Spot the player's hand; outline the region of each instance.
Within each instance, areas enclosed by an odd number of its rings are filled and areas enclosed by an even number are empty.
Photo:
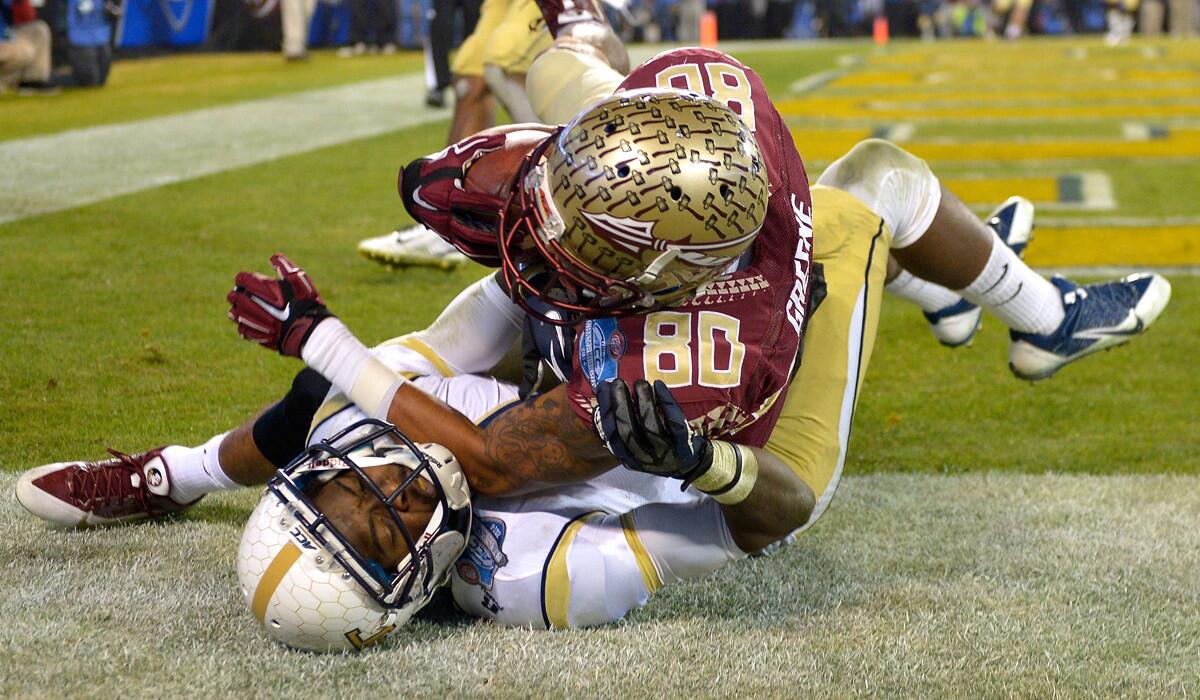
[[[632,393],[629,386],[620,378],[596,386],[597,406],[592,416],[596,429],[609,451],[625,466],[631,469],[660,476],[683,479],[686,484],[708,470],[712,460],[712,448],[708,439],[693,432],[680,407],[661,380],[656,380],[653,385],[642,379],[635,381]]]
[[[306,272],[281,254],[275,254],[269,260],[279,276],[275,279],[255,272],[241,272],[236,276],[234,289],[226,296],[231,306],[227,316],[237,324],[239,335],[288,356],[299,358],[304,343],[318,323],[331,315]]]

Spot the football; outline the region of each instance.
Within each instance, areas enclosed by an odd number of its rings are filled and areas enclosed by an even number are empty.
[[[470,165],[467,171],[465,185],[468,192],[484,193],[506,199],[513,185],[513,178],[525,156],[552,133],[547,127],[526,124],[498,127],[481,133],[506,132],[505,144],[501,149],[487,153]]]

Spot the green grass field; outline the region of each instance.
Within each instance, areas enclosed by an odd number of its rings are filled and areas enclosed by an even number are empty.
[[[883,53],[864,43],[738,46],[735,54],[761,73],[790,122],[814,178],[842,141],[905,126],[908,146],[945,176],[976,182],[1100,173],[1111,186],[1112,207],[1088,209],[1049,201],[1028,259],[1057,267],[1152,264],[1174,269],[1172,303],[1147,336],[1033,385],[1013,380],[1006,367],[1007,337],[998,321],[987,321],[973,348],[951,351],[936,345],[916,308],[889,301],[858,410],[842,490],[821,522],[791,548],[667,590],[621,624],[598,630],[551,633],[501,629],[437,610],[389,644],[356,658],[294,654],[268,643],[242,608],[232,565],[237,538],[255,497],[251,492],[212,497],[179,521],[99,532],[55,533],[26,515],[9,496],[0,502],[0,696],[222,695],[359,696],[384,692],[518,696],[844,695],[1185,697],[1200,694],[1200,426],[1197,422],[1200,267],[1200,147],[1200,44],[1167,42],[1107,50],[1097,41],[1033,41],[1020,44],[894,44]],[[240,341],[225,316],[224,294],[240,269],[267,269],[267,256],[281,250],[309,269],[332,308],[369,343],[420,327],[483,269],[389,271],[356,257],[354,243],[408,221],[393,188],[398,165],[444,145],[445,120],[0,224],[0,288],[8,310],[0,338],[0,488],[10,492],[16,472],[44,463],[205,439],[278,397],[299,366]],[[0,97],[0,151],[28,139],[417,71],[420,57],[402,55],[284,66],[277,57],[196,55],[117,63],[109,88],[42,99]],[[1111,143],[1111,158],[1103,149],[1071,151],[1079,141]],[[815,88],[797,81],[831,70]],[[1129,122],[1154,128],[1145,140]],[[989,118],[989,108],[1021,112]]]

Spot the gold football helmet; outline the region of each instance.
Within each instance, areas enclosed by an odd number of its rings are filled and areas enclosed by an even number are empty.
[[[729,107],[705,96],[671,90],[653,89],[619,93],[591,105],[530,153],[522,165],[500,223],[500,249],[505,283],[524,307],[545,319],[545,306],[584,316],[619,315],[679,304],[721,273],[750,246],[765,218],[769,193],[766,167],[752,133]]]

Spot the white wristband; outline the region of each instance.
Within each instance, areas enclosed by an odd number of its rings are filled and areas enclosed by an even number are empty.
[[[312,332],[301,351],[302,357],[308,366],[321,374],[363,411],[375,418],[386,419],[394,394],[407,380],[382,362],[337,318],[331,317],[322,320]]]

